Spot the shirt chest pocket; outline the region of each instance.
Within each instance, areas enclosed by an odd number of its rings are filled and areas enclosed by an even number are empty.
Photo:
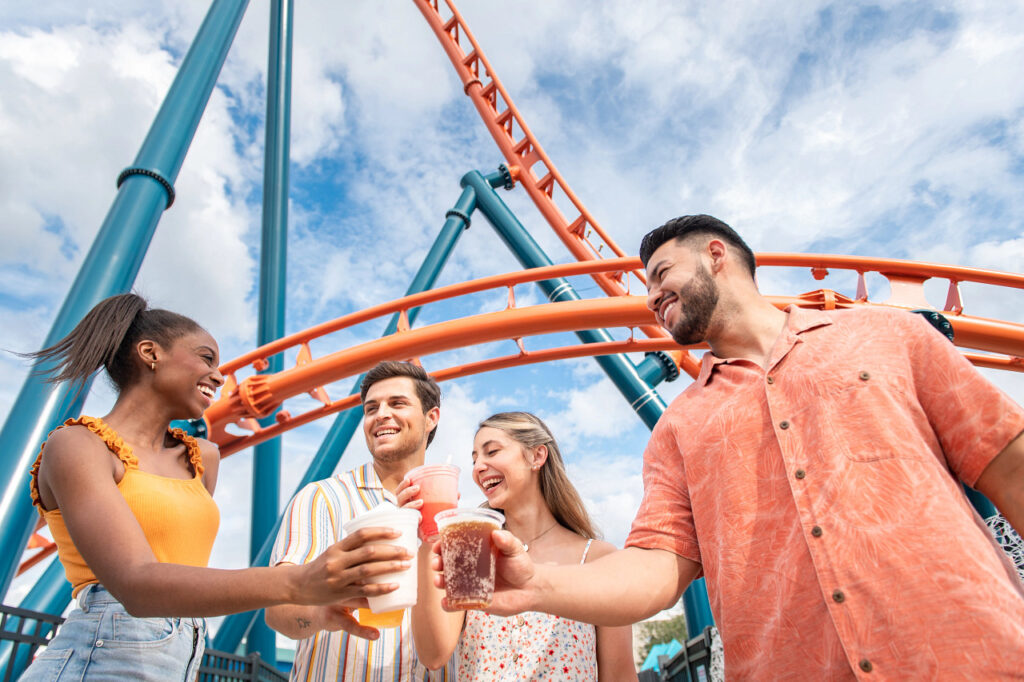
[[[920,424],[927,421],[915,396],[912,385],[903,374],[876,365],[827,373],[816,388],[827,422],[823,427],[831,434],[835,449],[852,462],[870,462],[893,459],[922,459],[931,455],[930,450],[921,439]]]

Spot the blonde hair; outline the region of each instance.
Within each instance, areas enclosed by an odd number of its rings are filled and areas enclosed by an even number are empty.
[[[479,423],[478,430],[487,427],[501,430],[526,449],[532,449],[542,445],[547,446],[548,458],[539,470],[541,495],[558,523],[577,534],[589,539],[597,539],[599,534],[588,514],[579,494],[569,479],[556,441],[545,423],[533,414],[525,412],[503,412],[491,416]]]

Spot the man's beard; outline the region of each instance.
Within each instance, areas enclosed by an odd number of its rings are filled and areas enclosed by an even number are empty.
[[[701,266],[691,280],[677,292],[680,307],[678,322],[669,331],[675,342],[681,345],[692,345],[705,341],[708,328],[719,298],[719,292],[707,269]]]

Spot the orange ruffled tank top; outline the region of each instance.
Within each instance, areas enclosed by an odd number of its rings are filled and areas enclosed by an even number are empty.
[[[179,429],[169,429],[172,436],[186,445],[195,475],[192,479],[175,479],[148,473],[138,469],[138,461],[131,449],[114,430],[98,418],[81,417],[67,420],[63,426],[80,425],[95,433],[124,464],[125,472],[117,486],[142,529],[157,560],[164,563],[174,563],[203,567],[207,565],[219,524],[218,508],[202,481],[203,468],[198,441]],[[40,500],[37,480],[44,444],[31,470],[31,494],[33,502],[48,525],[57,549],[58,555],[75,595],[86,585],[99,582],[74,545],[59,509],[44,510]]]

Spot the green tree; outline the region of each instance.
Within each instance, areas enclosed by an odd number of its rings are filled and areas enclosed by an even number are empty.
[[[674,639],[685,646],[688,636],[685,618],[685,614],[681,613],[669,619],[644,622],[633,626],[638,632],[638,640],[644,642],[639,654],[638,664],[642,663],[656,644],[666,643]]]

